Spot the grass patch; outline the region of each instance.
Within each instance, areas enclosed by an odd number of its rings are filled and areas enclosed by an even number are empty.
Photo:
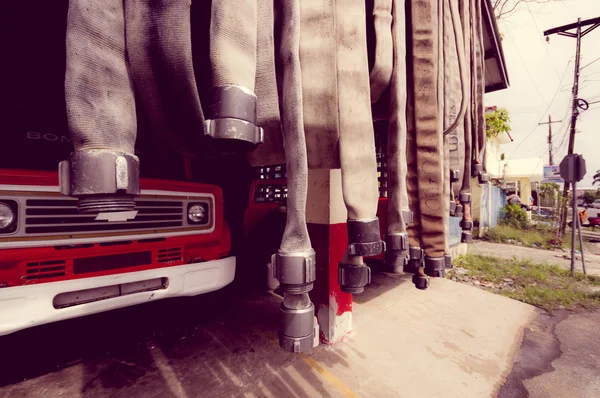
[[[600,286],[600,277],[594,276],[588,276],[578,273],[574,277],[570,277],[570,271],[557,265],[540,264],[525,260],[503,259],[477,255],[465,255],[454,261],[455,268],[448,273],[448,278],[461,282],[470,283],[511,298],[551,311],[560,308],[572,309],[581,308],[600,308],[600,291],[594,288]]]
[[[530,227],[523,229],[516,228],[508,225],[499,225],[486,232],[485,237],[489,241],[498,243],[513,244],[521,245],[527,247],[535,247],[550,250],[556,248],[561,248],[570,249],[571,245],[571,237],[568,233],[561,242],[556,242],[556,236],[554,230],[542,227]],[[578,240],[576,243],[576,249],[581,250]],[[584,248],[585,246],[585,236],[584,238]]]

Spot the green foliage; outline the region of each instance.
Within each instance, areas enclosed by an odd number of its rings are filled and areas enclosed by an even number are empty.
[[[499,224],[508,226],[519,229],[525,229],[529,227],[529,222],[528,217],[526,212],[520,205],[516,204],[507,204],[500,210],[500,217]]]
[[[587,190],[583,192],[583,199],[585,203],[593,203],[595,200],[600,198],[600,195],[598,195],[597,191]]]
[[[525,260],[505,259],[475,255],[465,255],[454,261],[455,267],[467,269],[467,278],[483,282],[487,289],[505,296],[551,311],[558,308],[574,309],[579,308],[600,308],[600,297],[594,287],[600,285],[600,278],[596,276],[585,276],[577,272],[574,278],[570,276],[570,271],[558,265],[550,264],[540,264]],[[448,273],[448,278],[455,278],[456,268]]]
[[[500,160],[503,161],[505,160],[505,153],[502,153],[500,156]]]
[[[505,108],[498,108],[494,111],[490,111],[485,113],[486,126],[486,135],[488,139],[494,138],[503,133],[507,133],[511,131],[510,122],[510,118],[508,112]]]
[[[525,230],[507,225],[500,225],[488,230],[485,236],[489,241],[499,243],[520,244],[526,247],[537,247],[546,249],[550,249],[551,245],[547,242],[552,236],[552,234],[544,230],[538,230],[534,228]]]
[[[560,188],[559,184],[553,183],[543,183],[538,186],[538,191],[542,196],[549,197],[555,197],[558,192],[559,192]]]
[[[600,170],[597,170],[595,175],[593,177],[593,185],[597,184],[598,182],[600,185]]]

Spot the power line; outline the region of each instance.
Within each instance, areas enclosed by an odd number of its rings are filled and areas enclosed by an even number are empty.
[[[560,81],[560,78],[558,72],[550,54],[547,47],[547,43],[544,43],[544,39],[540,36],[538,35],[541,41],[542,46],[544,49],[548,57],[553,70],[558,80],[559,79]],[[536,19],[535,19],[528,3],[526,1],[525,4],[528,10],[530,16],[535,26],[537,32],[540,32],[541,30],[538,25]]]
[[[530,80],[536,91],[545,104],[550,108],[550,105],[544,97],[534,80],[516,44],[511,34],[508,34],[509,37],[524,68]]]
[[[538,123],[536,123],[532,129],[527,135],[517,146],[511,153],[507,158],[508,161],[512,156],[520,147],[533,133],[537,128],[544,118],[550,109],[551,105],[555,100],[557,95],[560,90],[561,86],[571,61],[569,61],[566,66],[564,70],[561,78],[558,84],[557,89],[550,103],[542,115]]]
[[[579,69],[582,70],[588,66],[589,66],[599,60],[600,60],[600,56],[599,58],[597,58],[584,66],[581,68]]]

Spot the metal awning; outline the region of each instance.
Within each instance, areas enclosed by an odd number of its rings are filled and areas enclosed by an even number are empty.
[[[509,86],[509,80],[501,42],[501,40],[492,5],[490,0],[482,0],[483,7],[482,11],[483,27],[483,39],[485,51],[485,92],[487,93],[508,88]]]

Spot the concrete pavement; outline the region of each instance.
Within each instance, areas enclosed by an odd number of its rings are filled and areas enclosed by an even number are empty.
[[[525,330],[524,337],[512,371],[499,393],[499,398],[520,398],[526,396],[533,398],[551,398],[574,397],[591,398],[600,396],[600,328],[600,311],[584,313],[571,313],[564,311],[559,311],[550,316],[542,313],[537,321]]]
[[[377,273],[363,295],[356,296],[354,306],[354,331],[344,342],[332,347],[321,346],[308,355],[295,356],[281,351],[277,344],[275,331],[280,298],[269,294],[249,293],[231,289],[195,298],[163,301],[36,328],[0,338],[0,397],[43,396],[95,397],[113,396],[120,397],[233,397],[242,396],[259,397],[485,397],[495,395],[512,368],[513,357],[520,345],[523,328],[538,316],[538,311],[531,306],[472,287],[436,278],[428,291],[417,291],[408,278]]]

